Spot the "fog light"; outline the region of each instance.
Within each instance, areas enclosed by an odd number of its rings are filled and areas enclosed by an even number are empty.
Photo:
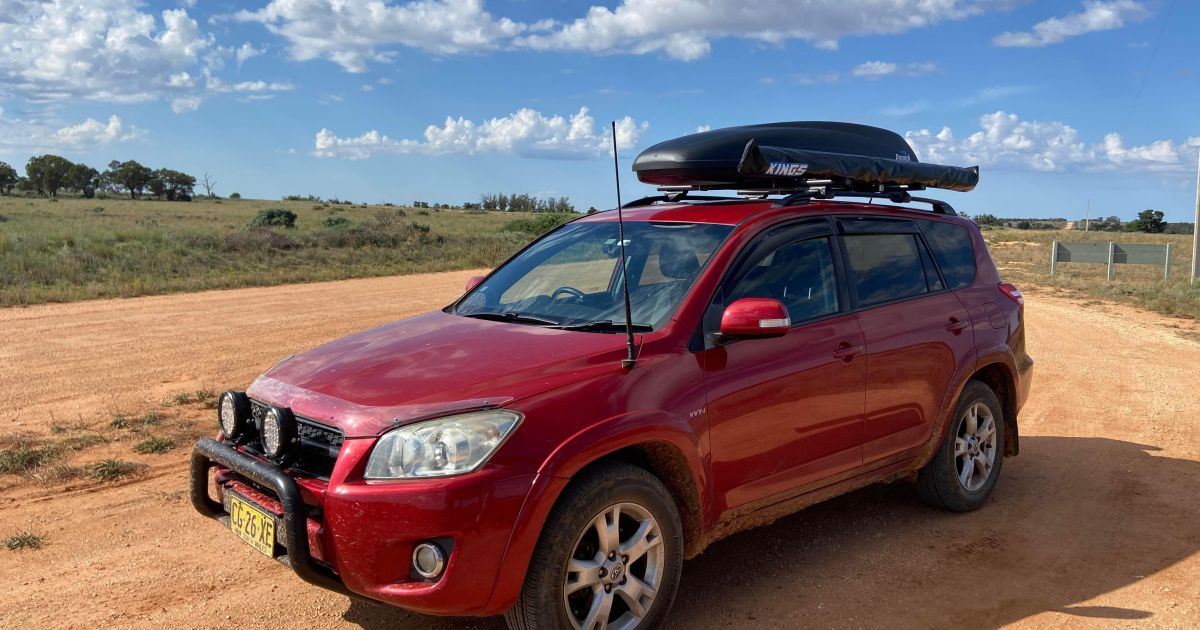
[[[420,543],[414,548],[413,557],[413,567],[417,574],[426,579],[432,579],[440,576],[445,566],[445,553],[440,547],[432,543]]]
[[[245,425],[250,417],[250,402],[243,392],[227,391],[220,396],[218,404],[218,417],[220,430],[227,440],[236,440],[243,434]]]

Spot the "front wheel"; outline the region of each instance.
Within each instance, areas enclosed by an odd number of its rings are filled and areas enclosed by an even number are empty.
[[[921,498],[930,505],[951,511],[962,512],[973,510],[984,504],[993,490],[1000,473],[1005,447],[1005,426],[1002,406],[991,388],[979,381],[970,381],[964,389],[961,395],[944,442],[932,459],[919,473],[917,486]]]
[[[572,630],[653,628],[660,622],[674,599],[682,563],[681,525],[675,503],[662,483],[647,471],[629,464],[613,463],[592,470],[570,485],[552,512],[532,558],[521,595],[505,617],[510,629],[521,630],[548,628]]]

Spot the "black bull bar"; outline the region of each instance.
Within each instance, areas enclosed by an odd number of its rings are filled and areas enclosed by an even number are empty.
[[[314,559],[309,548],[307,528],[308,507],[303,501],[297,483],[279,469],[240,452],[224,443],[202,437],[193,448],[190,471],[190,493],[192,505],[202,514],[227,524],[228,518],[223,505],[211,499],[209,495],[209,469],[215,465],[223,466],[274,492],[282,505],[282,542],[288,553],[278,560],[291,567],[300,578],[309,583],[353,597],[361,597],[350,592],[334,572]]]

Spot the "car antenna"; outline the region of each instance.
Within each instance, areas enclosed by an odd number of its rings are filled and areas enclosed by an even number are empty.
[[[614,173],[616,185],[617,209],[619,236],[619,246],[621,257],[621,272],[625,317],[625,323],[627,342],[627,358],[621,362],[622,368],[632,368],[636,361],[635,344],[631,314],[631,304],[626,266],[625,242],[619,172],[618,147],[615,120],[611,122],[613,150]]]

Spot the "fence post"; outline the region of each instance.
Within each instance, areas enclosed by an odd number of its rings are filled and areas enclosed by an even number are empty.
[[[1113,279],[1114,273],[1115,242],[1109,242],[1108,256],[1107,265],[1108,263],[1107,279],[1110,284]]]
[[[1050,275],[1054,277],[1056,270],[1056,266],[1058,254],[1058,247],[1059,245],[1057,239],[1052,242],[1051,264],[1050,267]]]
[[[1171,243],[1167,243],[1166,246],[1165,256],[1164,271],[1164,279],[1169,279],[1171,256]]]

